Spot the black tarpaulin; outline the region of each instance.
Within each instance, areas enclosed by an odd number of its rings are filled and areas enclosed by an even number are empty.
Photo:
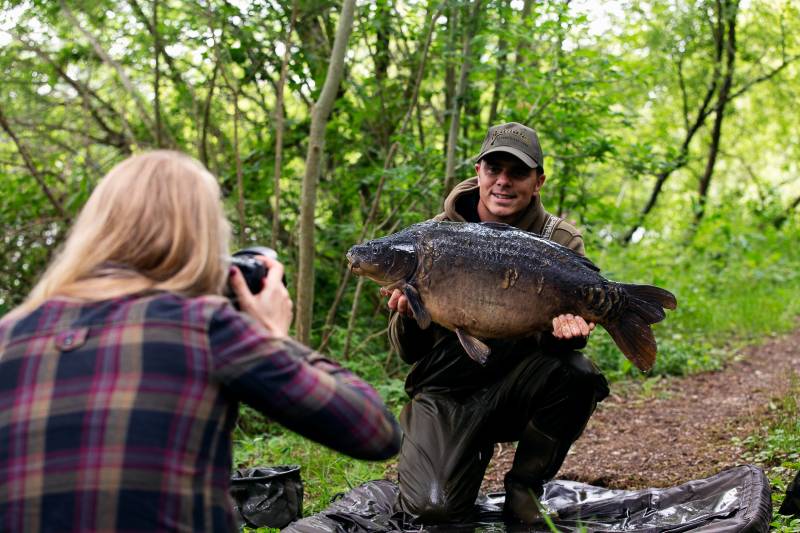
[[[554,516],[552,522],[557,530],[566,532],[579,531],[595,532],[618,531],[647,533],[692,531],[707,533],[742,532],[752,533],[768,531],[771,517],[771,504],[769,483],[762,471],[750,464],[726,470],[706,479],[694,480],[675,487],[632,491],[608,489],[571,481],[558,480],[547,483],[540,503]],[[348,492],[322,512],[291,524],[284,531],[296,533],[343,532],[355,533],[362,532],[378,533],[395,531],[412,532],[482,532],[551,531],[545,523],[531,527],[502,523],[503,494],[496,494],[481,498],[476,502],[475,515],[460,522],[433,526],[418,524],[392,509],[398,490],[396,484],[385,479],[366,483]]]

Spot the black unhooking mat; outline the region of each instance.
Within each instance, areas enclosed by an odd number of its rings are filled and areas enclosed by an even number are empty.
[[[576,482],[556,480],[546,484],[541,502],[549,512],[557,515],[552,522],[558,531],[568,532],[581,531],[594,532],[619,531],[648,533],[689,531],[709,533],[738,532],[767,532],[771,516],[770,483],[758,467],[744,465],[727,470],[706,479],[694,480],[675,487],[632,491],[607,489]],[[426,526],[410,521],[400,513],[394,513],[392,508],[398,489],[392,481],[378,480],[366,483],[348,492],[322,512],[291,524],[283,531],[297,533],[342,532],[360,532],[379,533],[396,531],[409,532],[486,532],[551,531],[546,524],[528,527],[502,523],[503,494],[496,494],[481,498],[476,503],[476,518],[469,522]]]

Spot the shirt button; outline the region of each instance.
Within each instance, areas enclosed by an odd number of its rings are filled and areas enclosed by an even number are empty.
[[[74,335],[72,334],[68,334],[63,340],[63,344],[66,346],[70,346],[73,344],[74,340]]]

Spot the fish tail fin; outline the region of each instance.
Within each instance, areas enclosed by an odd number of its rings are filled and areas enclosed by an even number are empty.
[[[662,288],[650,285],[624,284],[620,284],[621,286],[632,300],[634,304],[653,307],[659,309],[661,313],[661,319],[663,319],[663,308],[674,310],[677,306],[677,301],[674,295],[670,292]]]
[[[651,369],[655,361],[657,349],[655,339],[650,325],[638,315],[634,313],[626,313],[617,321],[611,324],[603,324],[605,328],[621,351],[636,367],[645,372]]]
[[[676,297],[668,291],[654,286],[646,285],[620,284],[618,286],[626,295],[624,308],[615,320],[608,324],[602,324],[624,355],[633,362],[636,367],[643,371],[649,371],[654,364],[657,350],[656,342],[650,325],[665,319],[664,309],[675,309],[677,305]]]

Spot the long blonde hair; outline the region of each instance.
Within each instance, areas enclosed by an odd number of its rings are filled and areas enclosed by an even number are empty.
[[[226,278],[226,267],[222,257],[227,253],[230,230],[221,205],[220,192],[216,179],[196,160],[180,152],[161,150],[135,155],[118,164],[99,182],[70,231],[63,248],[18,311],[31,311],[52,296],[64,296],[90,301],[104,300],[149,290],[165,290],[187,295],[220,294]]]

